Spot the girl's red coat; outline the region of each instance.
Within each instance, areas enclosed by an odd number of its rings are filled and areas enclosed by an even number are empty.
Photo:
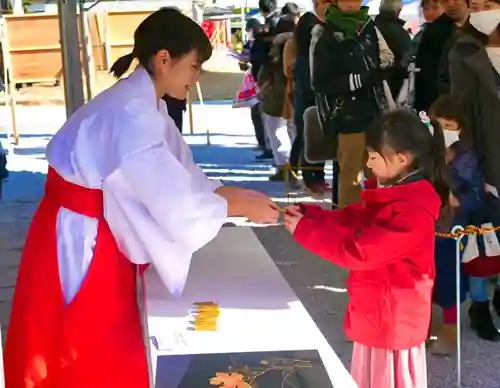
[[[367,346],[393,350],[406,349],[422,344],[426,339],[431,315],[431,297],[435,274],[434,263],[435,224],[440,210],[440,199],[431,184],[426,179],[387,188],[365,190],[362,194],[362,202],[350,205],[341,210],[327,211],[311,205],[304,206],[304,216],[297,225],[294,236],[301,245],[325,259],[350,270],[346,286],[350,297],[345,318],[345,328],[347,336],[354,341]]]

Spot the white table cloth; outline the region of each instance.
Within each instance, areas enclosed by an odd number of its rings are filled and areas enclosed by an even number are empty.
[[[265,249],[249,227],[224,227],[216,239],[198,252],[193,259],[186,287],[182,296],[177,299],[170,295],[154,271],[146,273],[146,306],[149,335],[152,340],[151,353],[154,375],[159,356],[275,351],[318,350],[334,388],[356,388],[355,383],[306,310],[289,286]],[[216,332],[193,331],[189,329],[193,302],[210,301],[218,304],[221,310]],[[176,388],[189,362],[187,356],[172,366],[172,381],[168,384],[162,382],[161,388]]]

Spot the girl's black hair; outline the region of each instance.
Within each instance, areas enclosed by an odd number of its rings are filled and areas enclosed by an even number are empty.
[[[442,130],[437,122],[431,121],[434,128],[432,135],[428,127],[422,122],[419,116],[408,110],[396,110],[382,115],[373,122],[366,134],[366,147],[382,155],[386,154],[387,147],[398,153],[410,153],[414,158],[409,172],[418,171],[423,177],[431,182],[439,195],[444,208],[449,202],[449,185],[446,176],[446,154],[444,138]]]
[[[311,35],[313,28],[321,22],[316,15],[311,12],[308,12],[301,16],[297,24],[295,31],[295,37],[297,49],[297,54],[302,55],[309,55],[309,51],[312,37]]]
[[[209,59],[212,53],[212,46],[207,36],[198,24],[175,8],[166,7],[158,10],[148,16],[137,28],[134,34],[134,47],[132,53],[123,56],[117,59],[110,69],[110,72],[117,78],[121,77],[130,67],[135,57],[140,63],[149,73],[153,73],[149,63],[151,58],[161,50],[165,50],[169,52],[171,58],[176,59],[180,58],[195,50],[198,55],[198,60],[200,64]]]
[[[430,116],[435,119],[442,118],[450,120],[456,121],[460,129],[463,125],[463,113],[464,107],[461,100],[451,95],[441,95],[431,106],[429,113]]]

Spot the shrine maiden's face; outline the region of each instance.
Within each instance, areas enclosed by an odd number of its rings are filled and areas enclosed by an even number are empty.
[[[170,96],[181,100],[186,98],[188,90],[198,81],[201,70],[201,64],[199,61],[197,52],[193,50],[189,53],[179,58],[171,58],[169,54],[165,49],[158,53],[154,59],[155,63],[154,70],[155,86],[160,97],[166,94]]]

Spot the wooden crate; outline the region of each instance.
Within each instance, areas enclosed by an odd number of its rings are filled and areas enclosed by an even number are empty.
[[[62,62],[58,14],[44,13],[16,15],[5,16],[2,23],[2,51],[4,66],[7,103],[11,109],[14,141],[18,144],[19,136],[17,131],[15,114],[16,96],[16,84],[45,82],[62,83]],[[90,37],[87,33],[86,47],[91,59],[92,58]],[[94,70],[93,62],[90,60],[90,66],[89,76],[93,79]],[[80,43],[82,35],[78,24]],[[83,61],[83,44],[81,52]]]
[[[121,56],[131,53],[134,46],[134,32],[142,21],[154,11],[151,10],[127,10],[123,11],[110,11],[106,12],[105,25],[106,30],[105,35],[106,58],[107,64],[107,69],[109,69],[116,60]]]

